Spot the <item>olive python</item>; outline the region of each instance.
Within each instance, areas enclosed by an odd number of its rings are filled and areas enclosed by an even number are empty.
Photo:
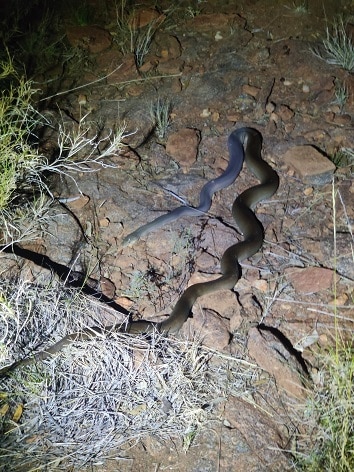
[[[241,270],[240,263],[253,255],[261,248],[264,238],[264,228],[253,212],[254,207],[261,201],[269,198],[277,191],[279,184],[278,175],[261,157],[262,141],[262,136],[256,129],[244,127],[232,132],[228,137],[229,161],[228,166],[221,176],[206,183],[200,192],[200,202],[198,207],[181,206],[169,213],[158,218],[128,235],[123,241],[123,246],[131,245],[145,234],[182,216],[203,214],[210,209],[212,196],[215,192],[232,184],[235,180],[245,162],[249,170],[259,179],[260,183],[242,192],[235,200],[232,207],[232,215],[243,235],[243,240],[229,247],[224,253],[220,262],[220,268],[221,276],[215,280],[207,282],[194,284],[186,289],[181,296],[170,315],[163,322],[156,322],[143,320],[131,321],[124,325],[101,328],[97,327],[88,328],[76,333],[69,334],[47,349],[39,352],[32,356],[18,361],[0,370],[0,376],[9,373],[15,368],[28,365],[34,362],[43,361],[72,343],[79,341],[84,341],[114,332],[125,332],[131,334],[149,333],[155,330],[168,334],[176,334],[189,317],[192,308],[196,300],[201,296],[224,289],[232,289],[241,276]]]

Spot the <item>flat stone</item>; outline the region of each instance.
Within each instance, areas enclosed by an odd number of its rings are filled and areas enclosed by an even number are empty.
[[[173,75],[178,75],[183,70],[184,62],[183,60],[162,60],[158,65],[158,70],[160,74]]]
[[[235,315],[240,313],[240,307],[237,301],[236,295],[230,290],[226,290],[221,292],[220,291],[207,295],[202,303],[204,307],[209,309],[215,312],[220,314],[224,319],[229,319]]]
[[[90,200],[90,197],[86,195],[82,195],[77,197],[68,197],[68,199],[67,206],[72,210],[77,210],[82,208],[86,205],[87,205]],[[64,197],[64,202],[62,203],[65,203],[65,199]]]
[[[227,347],[230,341],[230,336],[228,323],[212,311],[208,310],[204,310],[202,312],[195,307],[193,309],[194,316],[182,327],[182,330],[187,336],[201,340],[202,344],[207,347],[222,351]]]
[[[260,333],[257,328],[252,328],[249,333],[249,337],[247,346],[249,351],[249,355],[256,361],[259,366],[273,376],[277,384],[278,388],[286,392],[290,397],[303,398],[305,394],[300,379],[299,374],[292,370],[285,360],[278,358],[276,354],[278,348],[273,348]]]
[[[310,145],[304,145],[302,146],[296,146],[289,149],[284,156],[284,161],[296,171],[298,175],[302,178],[304,182],[313,184],[314,185],[321,185],[330,182],[335,169],[335,165],[331,161]]]
[[[262,90],[258,87],[246,84],[242,87],[243,92],[255,98],[258,98],[259,95],[261,91]]]
[[[323,290],[330,288],[333,282],[334,272],[330,269],[323,268],[319,267],[309,267],[304,269],[300,268],[290,268],[286,270],[286,274],[287,278],[290,282],[294,288],[296,292],[301,293],[309,294],[316,293]]]
[[[351,123],[352,119],[350,115],[348,114],[335,114],[333,121],[335,123],[339,125],[345,126],[349,126]]]
[[[267,413],[260,408],[256,407],[251,403],[231,395],[227,402],[224,410],[225,420],[229,423],[231,431],[235,431],[238,441],[245,441],[244,444],[233,441],[231,450],[234,455],[230,457],[219,470],[228,471],[234,470],[241,471],[284,471],[289,470],[286,457],[281,448],[286,446],[286,438],[281,426],[274,418],[274,416]],[[225,454],[228,452],[225,446],[225,450],[221,456],[221,460],[225,460]],[[257,457],[258,461],[251,460]],[[282,411],[280,406],[278,412]]]

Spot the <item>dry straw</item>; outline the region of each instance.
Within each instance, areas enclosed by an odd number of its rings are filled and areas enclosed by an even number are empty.
[[[161,440],[176,438],[187,443],[220,400],[231,394],[248,396],[259,373],[258,369],[250,363],[214,353],[201,347],[201,343],[168,339],[157,333],[148,338],[130,336],[112,331],[86,342],[73,343],[47,361],[21,368],[8,378],[1,379],[1,390],[2,432],[0,455],[0,470],[20,471],[25,470],[68,470],[70,464],[80,468],[107,459],[119,458],[121,446],[133,443],[149,435]],[[1,367],[49,346],[67,334],[89,326],[101,326],[105,317],[111,317],[116,313],[75,291],[69,290],[61,285],[40,286],[19,280],[0,282],[1,305],[0,310],[2,332],[0,348]],[[24,406],[22,414],[18,421],[14,421],[14,416],[20,405]]]

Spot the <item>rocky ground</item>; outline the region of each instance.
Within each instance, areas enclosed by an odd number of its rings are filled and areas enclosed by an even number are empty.
[[[199,190],[205,182],[220,174],[227,164],[227,137],[234,128],[252,126],[263,134],[263,156],[280,175],[280,188],[274,197],[258,205],[257,214],[265,227],[265,241],[261,251],[242,265],[243,275],[233,291],[222,291],[198,300],[180,336],[199,336],[207,347],[238,357],[240,335],[244,341],[243,357],[264,369],[266,378],[252,394],[252,402],[232,396],[220,404],[185,453],[178,441],[163,444],[151,438],[120,453],[125,458],[117,465],[95,466],[94,470],[151,471],[164,470],[195,471],[282,471],[291,469],[295,434],[304,432],[292,412],[307,396],[302,380],[307,371],[316,375],[316,350],[332,344],[335,302],[342,335],[351,337],[353,320],[352,295],[354,274],[352,260],[353,184],[349,167],[336,168],[330,159],[340,148],[353,148],[354,78],[351,74],[314,56],[310,48],[319,45],[328,23],[339,10],[348,11],[352,2],[312,1],[305,12],[295,7],[304,2],[257,0],[222,2],[209,0],[169,14],[145,1],[137,6],[135,20],[139,29],[155,17],[160,24],[138,71],[133,53],[122,54],[118,41],[114,5],[99,14],[97,1],[95,25],[67,27],[67,37],[71,45],[89,53],[89,59],[75,75],[68,76],[60,65],[50,72],[62,91],[93,83],[48,100],[47,110],[60,110],[69,124],[89,113],[85,121],[108,132],[125,125],[125,149],[109,161],[116,166],[93,173],[80,173],[75,182],[67,178],[56,184],[60,198],[81,197],[67,204],[82,228],[59,206],[48,234],[28,248],[98,280],[105,295],[144,319],[163,320],[187,285],[216,277],[222,252],[241,238],[230,212],[236,194],[257,183],[245,168],[234,185],[215,195],[210,213],[199,218],[184,218],[147,236],[131,247],[121,247],[125,235],[180,204],[174,194],[193,205],[198,204]],[[155,131],[150,108],[158,102],[170,106],[170,123],[164,133]],[[346,84],[349,96],[343,107],[335,101],[338,84]],[[38,267],[26,261],[25,268],[38,277]],[[88,237],[83,239],[82,227]]]

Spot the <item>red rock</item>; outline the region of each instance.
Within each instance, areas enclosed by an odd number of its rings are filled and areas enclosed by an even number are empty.
[[[315,141],[320,142],[326,139],[327,137],[326,131],[322,129],[316,129],[308,132],[305,132],[303,136],[304,136],[305,139]]]
[[[322,154],[313,147],[309,145],[305,146],[294,146],[287,151],[284,156],[284,161],[296,170],[296,171],[305,182],[313,184],[322,184],[331,180],[333,172],[335,171],[335,165]]]
[[[309,267],[304,269],[300,268],[294,268],[286,270],[287,278],[293,286],[296,292],[309,294],[316,293],[322,290],[330,288],[333,282],[334,272],[330,269],[323,268],[317,267]]]
[[[198,152],[198,148],[200,140],[200,135],[198,130],[187,128],[185,128],[169,136],[166,145],[166,152],[171,156],[178,161],[181,166],[183,170],[188,170],[191,165],[196,161]]]
[[[70,197],[68,199],[67,205],[70,209],[75,210],[81,209],[82,208],[90,201],[90,197],[86,195],[82,195],[77,198],[76,197],[72,197],[72,201]]]
[[[283,121],[289,121],[293,118],[295,114],[294,112],[289,106],[285,105],[281,105],[278,107],[277,105],[276,110],[277,114],[282,120]]]
[[[211,29],[220,28],[226,27],[231,24],[234,17],[223,13],[213,13],[211,14],[201,14],[194,17],[187,22],[188,27],[198,31],[210,31]]]
[[[180,58],[182,51],[181,45],[179,41],[175,36],[167,34],[158,33],[154,39],[157,51],[156,50],[156,55],[160,57],[163,61]]]
[[[261,89],[258,87],[253,86],[246,84],[242,86],[242,91],[248,95],[252,96],[252,97],[256,98],[259,96]]]
[[[118,59],[121,66],[115,71],[107,76],[107,83],[111,85],[117,85],[121,83],[128,82],[132,80],[136,80],[139,76],[136,67],[134,53],[125,55],[120,61],[120,58]]]
[[[206,310],[200,311],[197,307],[197,303],[193,310],[194,316],[183,326],[182,331],[186,332],[188,336],[192,336],[192,338],[200,339],[203,345],[220,351],[224,350],[228,345],[230,341],[230,335],[228,327],[228,323],[212,311]]]
[[[350,115],[348,114],[336,114],[334,117],[334,123],[344,126],[346,125],[350,125],[352,120]]]
[[[86,49],[91,53],[98,53],[103,51],[107,49],[111,46],[112,42],[112,38],[109,32],[104,29],[97,26],[77,26],[73,27],[69,27],[66,32],[69,43],[74,47],[83,47],[81,48]]]
[[[154,22],[156,25],[162,23],[166,17],[165,15],[161,15],[154,9],[142,9],[135,11],[130,21],[130,25],[134,28],[141,28],[150,24]]]
[[[292,397],[299,398],[304,398],[304,390],[301,383],[299,374],[293,371],[286,361],[280,359],[276,354],[276,349],[272,348],[270,343],[262,336],[257,328],[252,328],[249,333],[248,345],[249,355],[256,361],[259,366],[273,376],[279,388],[283,390]]]
[[[224,409],[225,419],[230,425],[230,429],[235,431],[238,438],[247,438],[247,446],[235,448],[235,442],[232,443],[232,447],[238,451],[235,454],[233,463],[229,460],[222,465],[219,470],[226,471],[246,471],[251,472],[260,471],[270,471],[277,472],[289,470],[287,460],[283,452],[282,448],[287,448],[287,439],[281,424],[274,419],[274,412],[270,414],[261,408],[257,408],[252,402],[246,401],[241,398],[230,395]],[[225,460],[225,452],[220,457]],[[253,463],[250,458],[258,458]],[[277,411],[278,415],[281,410],[280,405]],[[261,458],[259,452],[262,451]]]
[[[109,279],[105,277],[100,277],[100,280],[99,280],[101,292],[106,296],[111,299],[114,299],[116,288],[113,282]]]

